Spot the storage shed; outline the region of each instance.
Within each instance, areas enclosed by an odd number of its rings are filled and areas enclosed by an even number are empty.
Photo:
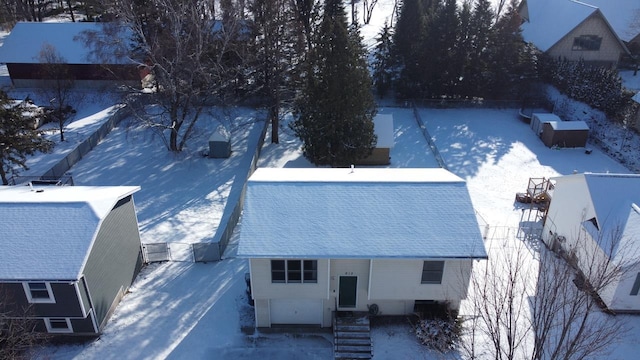
[[[540,137],[543,130],[543,124],[553,121],[562,121],[557,115],[550,113],[533,113],[531,117],[530,127],[536,135]]]
[[[219,125],[209,139],[209,158],[227,158],[231,155],[230,133],[223,125]]]
[[[557,146],[558,147],[584,147],[587,141],[589,128],[587,124],[583,121],[552,121],[543,123],[542,132],[540,136],[544,144],[549,147]]]
[[[394,145],[394,129],[393,116],[389,114],[378,114],[373,118],[374,126],[374,133],[377,137],[377,143],[370,156],[357,162],[357,165],[386,165],[390,164],[390,150]]]

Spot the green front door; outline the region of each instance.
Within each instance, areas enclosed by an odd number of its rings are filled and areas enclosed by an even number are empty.
[[[356,276],[340,276],[339,281],[339,295],[338,306],[341,308],[352,308],[356,307],[357,278]]]

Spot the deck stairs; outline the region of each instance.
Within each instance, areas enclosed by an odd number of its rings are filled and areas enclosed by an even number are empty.
[[[372,359],[372,346],[370,332],[370,324],[368,314],[352,314],[342,315],[338,314],[334,319],[333,323],[334,341],[334,357],[336,360],[359,359]]]

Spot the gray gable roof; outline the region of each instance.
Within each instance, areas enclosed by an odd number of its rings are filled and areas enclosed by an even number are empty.
[[[240,232],[239,256],[251,258],[487,258],[479,227],[466,185],[462,179],[443,169],[389,169],[359,168],[354,170],[317,168],[305,169],[263,169],[257,170],[248,181]]]

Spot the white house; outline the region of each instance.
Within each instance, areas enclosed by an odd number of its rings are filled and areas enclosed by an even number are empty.
[[[606,263],[623,265],[624,274],[599,294],[609,309],[621,312],[631,312],[640,311],[640,266],[638,262],[640,256],[640,175],[632,174],[600,174],[586,173],[563,176],[552,179],[555,185],[543,231],[543,241],[552,248],[562,248],[583,272],[587,275],[600,272],[599,267]]]
[[[330,327],[334,311],[376,311],[383,315],[397,315],[413,313],[415,305],[445,303],[453,310],[457,310],[461,300],[466,297],[473,261],[488,258],[465,181],[444,169],[310,168],[259,168],[248,180],[237,255],[249,259],[252,295],[255,305],[256,327],[268,327],[287,324],[299,324]]]

